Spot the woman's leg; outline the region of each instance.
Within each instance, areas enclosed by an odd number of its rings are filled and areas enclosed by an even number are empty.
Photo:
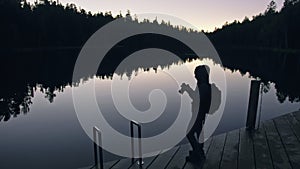
[[[195,134],[195,130],[191,129],[187,135],[187,137],[191,145],[193,150],[197,150],[198,142],[195,137],[194,134]]]

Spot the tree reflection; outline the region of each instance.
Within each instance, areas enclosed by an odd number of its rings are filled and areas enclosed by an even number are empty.
[[[16,117],[20,114],[27,114],[30,110],[34,94],[38,88],[46,99],[51,103],[55,100],[56,94],[63,91],[68,86],[77,87],[82,82],[88,81],[94,75],[88,75],[82,78],[77,82],[72,82],[72,73],[74,62],[70,59],[60,59],[60,63],[50,58],[62,58],[63,56],[67,58],[74,58],[68,55],[73,55],[77,52],[55,52],[44,53],[44,60],[48,60],[42,64],[37,64],[42,62],[35,58],[40,58],[30,53],[30,57],[25,55],[26,60],[21,60],[22,64],[8,59],[0,68],[7,68],[14,64],[16,68],[14,71],[1,71],[1,77],[6,80],[0,83],[0,121],[7,121],[13,117]],[[260,78],[264,83],[263,91],[266,93],[270,90],[270,82],[275,83],[276,94],[279,102],[282,103],[287,100],[291,102],[299,102],[300,90],[298,87],[300,82],[298,79],[300,60],[298,57],[274,54],[275,53],[263,53],[255,51],[257,57],[253,57],[253,52],[233,53],[220,52],[224,67],[224,69],[228,69],[232,71],[239,71],[242,75],[246,75],[248,71],[251,76]],[[126,70],[119,70],[112,73],[112,68],[99,70],[97,76],[102,79],[111,79],[114,73],[121,76],[130,78],[137,75],[136,72],[153,70],[162,69],[169,69],[172,64],[178,65],[185,64],[180,60],[174,60],[169,63],[163,63],[155,65],[150,65],[150,67],[144,67],[141,65],[134,67],[126,67]],[[195,60],[188,58],[186,62],[191,62]],[[228,55],[236,59],[228,59]],[[106,63],[109,64],[111,60]],[[112,65],[118,65],[116,63]],[[55,64],[55,67],[51,66]]]

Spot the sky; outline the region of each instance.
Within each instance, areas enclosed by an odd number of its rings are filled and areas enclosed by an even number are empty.
[[[226,21],[231,22],[235,20],[242,21],[247,15],[251,20],[252,16],[253,16],[263,12],[266,10],[267,6],[271,0],[59,0],[59,2],[63,4],[70,3],[74,3],[77,7],[81,7],[87,11],[92,11],[93,13],[100,12],[111,11],[113,15],[117,15],[121,12],[124,16],[129,9],[131,14],[156,13],[165,14],[177,17],[189,23],[195,27],[199,30],[212,31],[216,28],[222,27]],[[284,0],[275,0],[279,9],[282,7]],[[35,0],[29,0],[29,2],[33,2]],[[155,18],[147,18],[152,20]]]

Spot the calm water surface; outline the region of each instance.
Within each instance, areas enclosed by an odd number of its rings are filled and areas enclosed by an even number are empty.
[[[6,169],[17,168],[77,168],[87,166],[93,164],[93,151],[92,142],[82,129],[75,112],[72,97],[72,86],[67,86],[61,91],[55,91],[55,96],[52,104],[46,97],[42,87],[38,85],[34,91],[30,111],[25,115],[20,115],[5,122],[0,122],[0,132],[1,136],[0,153],[0,168]],[[185,66],[192,72],[197,65],[204,64],[208,64],[211,68],[211,81],[218,85],[219,76],[224,72],[227,80],[227,87],[219,86],[223,94],[225,89],[227,94],[224,113],[220,123],[214,134],[218,134],[224,132],[245,126],[249,94],[250,82],[253,78],[248,74],[243,75],[238,71],[233,72],[218,65],[213,64],[211,60],[195,60],[190,62],[170,65],[168,68],[145,71],[141,70],[122,76],[114,74],[113,78],[105,78],[93,77],[80,83],[75,89],[84,92],[91,82],[96,84],[96,95],[98,103],[105,117],[113,127],[121,133],[128,134],[129,125],[127,120],[120,115],[112,103],[112,99],[110,93],[110,87],[113,81],[117,85],[129,85],[130,101],[135,108],[141,111],[145,111],[151,106],[148,100],[149,93],[156,88],[163,90],[168,98],[168,102],[162,115],[159,119],[152,123],[147,124],[143,126],[143,136],[148,137],[159,134],[172,124],[176,116],[176,110],[182,96],[187,104],[192,102],[186,94],[181,96],[178,92],[179,86],[170,85],[170,76],[184,79],[181,73],[182,67]],[[292,103],[288,101],[280,103],[277,98],[275,84],[269,83],[269,92],[262,94],[261,115],[261,120],[263,121],[300,109],[300,103]],[[105,159],[106,161],[116,158],[113,154],[105,153]],[[195,81],[183,81],[182,82],[189,83],[194,89],[195,85]]]

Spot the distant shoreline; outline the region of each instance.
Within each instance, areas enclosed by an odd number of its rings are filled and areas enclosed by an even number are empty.
[[[274,52],[290,54],[300,54],[300,49],[292,49],[274,48],[270,47],[252,46],[229,46],[224,45],[220,46],[216,46],[216,49],[222,51],[233,50],[237,50],[256,51]],[[45,51],[64,50],[81,50],[83,46],[59,46],[61,47],[55,46],[51,46],[47,47],[34,47],[14,48],[0,48],[1,51],[4,52],[28,52]],[[124,46],[117,46],[115,47],[121,48]],[[186,55],[190,55],[192,54],[186,53]]]

